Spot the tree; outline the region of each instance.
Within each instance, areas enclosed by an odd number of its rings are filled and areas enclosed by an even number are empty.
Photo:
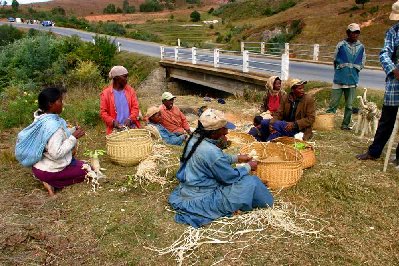
[[[12,0],[12,8],[14,11],[18,11],[19,5],[18,1],[16,0]]]
[[[66,14],[66,13],[65,9],[59,6],[54,8],[51,11],[52,14],[54,15],[58,15],[65,16]]]
[[[7,1],[3,1],[2,6],[3,8],[8,4]]]
[[[361,4],[362,5],[362,9],[364,9],[365,2],[366,3],[370,1],[371,0],[355,0],[356,5],[357,4]]]
[[[116,12],[116,8],[114,4],[108,4],[106,8],[104,8],[103,13],[106,14],[115,14]]]
[[[134,6],[130,6],[128,0],[124,0],[123,2],[123,6],[122,9],[124,14],[128,14],[133,13],[135,12],[135,8]]]
[[[145,0],[145,2],[140,5],[140,12],[153,12],[162,11],[164,7],[163,6],[158,0]]]
[[[193,11],[190,15],[191,21],[196,22],[200,21],[201,19],[200,13],[197,11]]]

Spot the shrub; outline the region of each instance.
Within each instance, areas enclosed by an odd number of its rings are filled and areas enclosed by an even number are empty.
[[[72,70],[68,75],[68,87],[77,87],[81,89],[87,90],[91,88],[97,88],[102,84],[102,79],[100,71],[96,65],[90,61],[81,61],[76,69]]]
[[[76,52],[79,58],[80,58],[84,61],[91,61],[95,63],[99,68],[101,74],[104,79],[108,79],[108,73],[112,65],[112,61],[114,57],[117,52],[117,47],[115,43],[115,40],[111,40],[109,37],[101,36],[96,35],[94,38],[95,42],[95,46],[92,42],[86,43],[80,46]]]
[[[161,40],[161,38],[157,35],[146,31],[138,30],[137,31],[131,32],[127,34],[128,37],[134,39],[147,41],[156,42],[160,42]]]
[[[366,3],[371,1],[369,0],[355,0],[356,5],[357,4],[361,4],[362,5],[362,9],[364,9],[365,2]]]
[[[208,10],[208,14],[212,14],[214,12],[214,8],[213,7]]]
[[[201,16],[199,12],[197,11],[193,11],[190,15],[191,21],[196,22],[200,21],[201,20]]]
[[[31,93],[19,91],[20,95],[15,99],[2,106],[0,110],[0,128],[5,129],[28,124],[33,121],[33,113],[37,108],[37,97],[36,93]]]
[[[99,99],[95,99],[97,100],[88,100],[84,101],[83,110],[78,112],[78,121],[80,121],[84,124],[88,126],[92,126],[93,127],[97,125],[101,122],[101,119],[99,115],[100,106],[100,102]]]
[[[374,7],[370,8],[370,12],[369,10],[370,14],[373,14],[379,11],[379,6],[378,5],[376,6],[372,6]]]
[[[103,13],[106,14],[115,14],[116,12],[116,6],[113,4],[109,4],[103,9]]]
[[[23,32],[14,27],[10,25],[1,25],[0,28],[0,46],[4,46],[14,42],[15,41],[22,38],[24,36]]]
[[[54,8],[51,11],[52,14],[54,15],[58,15],[65,16],[66,14],[66,13],[65,9],[59,6]]]
[[[96,32],[105,34],[109,35],[118,36],[122,36],[126,34],[126,31],[123,25],[111,22],[112,23],[102,23],[98,25]]]
[[[162,11],[164,8],[162,4],[157,0],[145,0],[145,2],[140,5],[140,12],[155,12]]]

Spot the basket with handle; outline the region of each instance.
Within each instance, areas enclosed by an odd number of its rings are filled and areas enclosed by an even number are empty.
[[[111,160],[116,163],[124,166],[135,165],[144,159],[152,152],[152,148],[153,144],[151,137],[150,132],[144,129],[130,129],[110,134],[111,135],[106,136],[106,141],[107,153]]]
[[[292,137],[288,137],[284,136],[272,140],[272,142],[281,143],[296,148],[296,143],[302,143],[304,148],[302,149],[298,149],[299,151],[303,157],[303,163],[302,165],[303,169],[309,168],[315,165],[316,161],[315,151],[313,146],[307,142],[305,141],[296,139]]]
[[[233,146],[237,146],[241,147],[247,144],[254,142],[256,142],[256,140],[253,136],[243,132],[229,132],[226,136],[229,141],[231,141],[231,143]]]
[[[243,154],[248,154],[252,155],[255,151],[257,157],[255,157],[258,163],[256,174],[270,189],[277,189],[286,188],[295,185],[299,180],[303,173],[302,164],[303,156],[295,149],[281,143],[265,142],[254,142],[243,147],[240,151]]]
[[[329,113],[325,113],[327,114],[317,114],[315,120],[315,121],[313,124],[313,129],[317,130],[321,130],[330,131],[334,129],[335,123],[335,114]]]

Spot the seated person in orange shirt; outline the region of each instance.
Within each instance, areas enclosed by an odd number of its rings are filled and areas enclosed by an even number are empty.
[[[174,100],[176,97],[169,92],[164,92],[162,95],[162,104],[160,107],[160,112],[162,119],[161,123],[163,127],[164,127],[169,131],[174,133],[183,134],[188,133],[186,134],[191,134],[191,131],[189,125],[185,116],[180,110],[177,106],[174,106]]]

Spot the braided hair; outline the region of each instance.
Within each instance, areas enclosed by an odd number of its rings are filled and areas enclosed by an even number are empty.
[[[198,126],[194,132],[192,133],[187,141],[183,150],[182,156],[180,158],[180,162],[182,163],[186,163],[192,156],[200,144],[205,138],[209,138],[215,131],[216,130],[205,130],[200,121],[198,121]],[[194,134],[200,135],[199,136],[199,137],[192,147],[187,156],[185,157],[184,157],[187,150],[188,145]]]

